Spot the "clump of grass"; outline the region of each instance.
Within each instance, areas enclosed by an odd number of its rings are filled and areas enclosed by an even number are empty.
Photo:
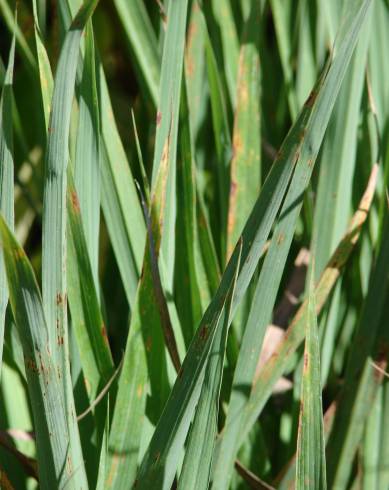
[[[389,230],[387,196],[387,90],[384,40],[388,41],[389,9],[385,0],[291,1],[228,0],[148,2],[59,0],[56,8],[45,0],[18,3],[16,16],[12,2],[2,0],[0,6],[7,63],[1,63],[0,138],[0,334],[1,370],[0,485],[5,488],[191,489],[290,488],[387,488],[389,483],[387,439],[387,331]],[[310,264],[296,260],[305,248]]]

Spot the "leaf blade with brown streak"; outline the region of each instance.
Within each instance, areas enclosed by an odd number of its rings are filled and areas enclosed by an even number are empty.
[[[228,257],[232,252],[233,248],[243,229],[245,223],[254,204],[260,189],[261,167],[260,103],[260,71],[259,48],[259,31],[258,26],[260,11],[260,2],[252,2],[251,12],[245,26],[239,60],[239,69],[237,87],[237,97],[232,144],[232,157],[230,171],[231,175],[229,199],[228,222],[228,242],[227,251]]]
[[[71,460],[80,464],[79,469],[71,480],[83,488],[88,488],[75,412],[70,371],[68,343],[66,271],[66,170],[69,157],[68,146],[71,112],[81,36],[84,28],[97,5],[98,0],[89,0],[83,4],[72,22],[64,41],[58,65],[54,86],[47,144],[43,203],[42,285],[43,304],[49,333],[49,344],[55,364],[61,373],[61,383],[66,403],[66,414],[70,432],[69,449]],[[62,340],[59,344],[57,338]]]
[[[14,192],[13,188],[14,182],[13,139],[12,116],[12,90],[14,63],[15,47],[15,37],[14,37],[10,48],[8,65],[1,94],[0,105],[0,211],[3,215],[8,225],[13,229],[14,225]],[[1,366],[3,354],[4,332],[6,310],[8,302],[8,292],[5,268],[2,256],[3,252],[0,249],[0,380],[1,378]]]
[[[57,488],[68,484],[69,488],[78,488],[76,473],[82,469],[77,466],[81,463],[72,460],[70,452],[70,435],[67,421],[64,394],[61,388],[61,382],[49,341],[49,334],[43,310],[41,297],[32,268],[23,250],[18,244],[1,216],[0,219],[0,231],[9,288],[11,304],[23,349],[28,386],[34,419],[38,455],[40,484],[43,489]]]
[[[326,480],[324,433],[323,426],[322,396],[320,368],[320,351],[316,313],[314,279],[314,258],[311,257],[310,271],[307,283],[307,314],[305,320],[305,344],[301,396],[296,459],[296,490],[302,490],[308,487],[323,490],[327,489]]]

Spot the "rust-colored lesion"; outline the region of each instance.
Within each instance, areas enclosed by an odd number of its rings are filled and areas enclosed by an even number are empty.
[[[306,372],[308,368],[309,364],[309,356],[308,352],[304,352],[304,371]]]
[[[101,333],[103,338],[106,345],[109,345],[107,332],[105,324],[103,323],[101,327]]]
[[[156,123],[157,127],[159,127],[161,123],[162,119],[162,113],[159,111],[157,111],[156,119]]]
[[[34,359],[29,358],[25,358],[25,362],[26,368],[30,371],[35,374],[40,374],[40,370]]]
[[[79,200],[77,194],[75,190],[71,190],[70,194],[70,198],[73,210],[78,214],[80,213],[80,209]]]
[[[146,340],[145,347],[146,345],[146,351],[149,352],[151,351],[152,347],[152,338],[150,335]]]
[[[62,306],[62,305],[66,307],[67,301],[67,294],[65,293],[63,294],[59,292],[57,292],[56,297],[56,302],[57,306]],[[57,322],[57,327],[59,326]]]
[[[284,241],[285,239],[285,235],[282,233],[280,233],[277,238],[277,245],[281,245]]]
[[[158,451],[155,456],[154,459],[154,465],[157,465],[160,459],[161,455],[160,451]]]
[[[316,100],[318,94],[317,90],[313,89],[312,90],[309,95],[304,105],[306,107],[307,107],[311,108],[314,104]]]
[[[14,248],[13,253],[16,260],[17,261],[24,260],[22,259],[26,258],[26,255],[23,249],[21,248]]]
[[[209,332],[209,330],[208,325],[204,324],[206,325],[201,326],[199,334],[199,337],[202,342],[205,342],[206,338],[207,339]]]
[[[143,385],[141,384],[139,384],[137,388],[136,393],[139,400],[142,396],[143,392]]]

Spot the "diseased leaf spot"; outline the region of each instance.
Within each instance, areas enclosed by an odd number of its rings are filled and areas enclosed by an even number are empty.
[[[153,337],[149,336],[146,341],[146,349],[149,353],[151,351],[152,345],[152,338]]]
[[[200,331],[199,335],[200,341],[204,342],[207,338],[208,336],[208,325],[203,325],[200,330]]]
[[[105,324],[103,323],[101,327],[101,331],[102,335],[103,338],[105,343],[108,345],[108,338]]]
[[[285,235],[282,233],[280,233],[277,238],[277,245],[281,245],[284,241],[285,239]]]
[[[139,384],[137,388],[137,397],[140,399],[142,395],[143,391],[143,387],[142,384]]]
[[[314,90],[312,90],[304,105],[307,107],[312,107],[317,97],[317,92]]]
[[[72,206],[74,211],[78,214],[80,213],[80,207],[78,198],[77,194],[74,190],[72,191],[71,191],[70,195]]]

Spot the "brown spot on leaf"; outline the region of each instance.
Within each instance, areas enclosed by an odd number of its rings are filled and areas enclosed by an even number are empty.
[[[15,248],[14,251],[14,256],[17,261],[22,260],[27,256],[22,248]]]
[[[70,476],[73,472],[73,467],[72,463],[71,458],[69,455],[67,458],[66,464],[67,472]]]
[[[305,371],[308,367],[309,359],[308,353],[306,352],[304,352],[304,369]]]
[[[200,330],[199,336],[201,341],[203,341],[203,342],[207,339],[208,335],[208,327],[207,325],[203,325]]]
[[[157,127],[160,125],[162,118],[162,114],[159,110],[157,113],[156,119],[156,123]]]
[[[151,351],[152,345],[152,338],[153,337],[149,336],[146,341],[146,349],[149,353]]]
[[[105,343],[108,345],[108,338],[105,324],[103,323],[101,327],[101,332]]]
[[[282,233],[280,233],[277,238],[277,245],[281,245],[284,241],[285,239],[285,235]]]
[[[307,99],[304,105],[306,107],[312,107],[315,101],[317,96],[317,92],[313,89]]]
[[[143,385],[141,384],[139,384],[137,388],[137,397],[140,399],[142,395],[143,391]]]
[[[73,209],[76,213],[80,213],[80,207],[78,198],[77,194],[73,189],[70,194],[71,201]]]
[[[161,455],[159,451],[158,451],[155,456],[154,463],[155,465],[158,464],[159,460]]]

